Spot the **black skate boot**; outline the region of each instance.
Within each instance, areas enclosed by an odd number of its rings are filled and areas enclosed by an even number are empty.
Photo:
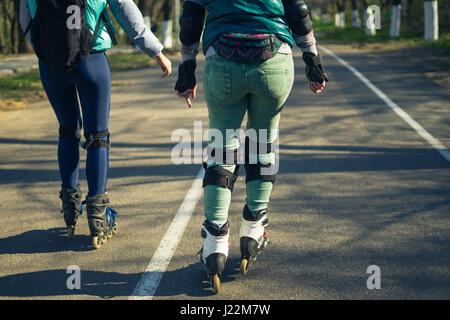
[[[268,224],[267,209],[262,209],[252,213],[246,205],[243,211],[243,215],[239,232],[240,242],[241,259],[240,271],[243,276],[248,272],[249,267],[265,249],[267,249],[269,242],[265,228]]]
[[[110,201],[106,192],[104,193],[86,197],[87,215],[89,227],[92,238],[92,243],[95,249],[97,249],[115,234],[117,233],[118,229],[116,219],[117,212],[109,208]]]
[[[61,213],[63,213],[67,229],[67,237],[72,238],[74,234],[75,229],[78,218],[82,213],[82,195],[80,187],[78,186],[74,188],[66,188],[62,186],[59,196],[62,202],[62,208]]]
[[[205,220],[201,233],[203,240],[203,244],[202,248],[198,254],[198,256],[205,269],[209,281],[210,281],[214,294],[220,293],[220,279],[219,277],[224,269],[228,254],[229,248],[229,222],[225,223],[221,228]]]

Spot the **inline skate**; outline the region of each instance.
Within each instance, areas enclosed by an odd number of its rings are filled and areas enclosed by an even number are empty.
[[[89,227],[92,238],[92,243],[95,249],[100,248],[109,239],[118,232],[118,226],[116,220],[117,212],[109,207],[110,201],[106,192],[104,193],[86,197],[86,208]]]
[[[67,188],[63,186],[60,191],[59,196],[62,202],[62,208],[61,213],[63,214],[66,225],[67,231],[66,235],[68,238],[72,238],[74,234],[76,225],[78,219],[82,214],[83,210],[82,197],[82,193],[79,185],[74,188]]]
[[[210,283],[214,294],[218,294],[220,291],[220,276],[224,269],[229,250],[229,223],[227,222],[221,227],[218,226],[207,221],[205,221],[201,232],[201,236],[203,239],[203,245],[198,254],[200,261],[203,265],[207,275],[208,280]]]
[[[258,256],[268,247],[269,241],[267,233],[265,229],[268,224],[267,209],[263,209],[253,212],[250,211],[247,206],[245,206],[243,212],[240,229],[239,231],[240,243],[241,258],[240,271],[242,275],[246,275],[252,263],[256,261]]]

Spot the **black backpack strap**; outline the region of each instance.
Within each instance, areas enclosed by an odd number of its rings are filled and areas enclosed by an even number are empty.
[[[111,25],[111,20],[109,19],[109,15],[106,8],[101,12],[100,18],[103,22],[105,26],[112,41],[113,46],[114,45],[117,45],[118,43],[115,33]]]
[[[37,6],[36,11],[34,18],[31,18],[31,19],[20,39],[19,42],[20,45],[24,40],[26,36],[29,32],[31,29],[33,23],[36,18],[39,14],[39,6]]]
[[[99,22],[103,22],[104,26],[105,26],[114,46],[118,44],[117,38],[115,37],[115,33],[111,26],[109,16],[105,8],[101,13],[94,32],[94,39],[95,39],[99,36],[99,32],[101,23]]]
[[[30,30],[33,22],[33,19],[31,19],[24,32],[21,37],[19,41],[19,44],[21,44],[24,40],[26,36]]]
[[[100,26],[101,22],[100,24],[101,19],[100,18],[97,22],[93,35],[94,37],[94,43],[95,41],[95,40],[99,35]]]

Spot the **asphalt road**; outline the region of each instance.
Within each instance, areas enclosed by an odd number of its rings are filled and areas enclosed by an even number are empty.
[[[239,272],[239,246],[238,231],[245,194],[244,176],[240,177],[236,185],[230,210],[231,244],[229,259],[222,278],[222,293],[213,296],[196,256],[201,245],[200,230],[203,220],[202,198],[190,201],[196,206],[182,233],[174,234],[172,239],[181,238],[163,271],[145,272],[173,220],[189,193],[201,166],[197,164],[174,165],[171,160],[171,150],[178,143],[170,138],[175,129],[185,128],[193,134],[195,121],[202,121],[203,129],[207,128],[207,111],[200,85],[198,98],[191,110],[172,93],[177,74],[163,81],[158,69],[148,69],[114,74],[110,127],[112,143],[108,189],[114,207],[119,213],[119,233],[98,250],[92,250],[86,218],[83,214],[74,239],[64,238],[64,222],[60,213],[58,164],[56,160],[57,122],[48,102],[37,103],[20,110],[0,114],[0,299],[128,299],[143,280],[156,284],[152,299],[223,299],[227,300],[302,299],[450,299],[450,163],[346,68],[331,56],[324,54],[325,67],[331,79],[322,95],[314,95],[308,90],[300,57],[296,54],[296,74],[294,88],[283,112],[280,127],[280,170],[271,200],[269,233],[272,244],[244,278]],[[450,93],[426,78],[420,70],[395,52],[365,53],[342,46],[330,45],[330,49],[357,69],[446,147],[450,146]],[[380,271],[381,289],[367,289],[367,267],[377,265]],[[80,268],[81,289],[69,289],[67,268],[73,265]],[[201,84],[203,65],[201,61],[197,78]],[[80,184],[86,193],[83,170]]]

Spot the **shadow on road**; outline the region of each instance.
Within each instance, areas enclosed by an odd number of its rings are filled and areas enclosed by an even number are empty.
[[[166,271],[155,294],[155,297],[164,297],[169,298],[179,295],[181,296],[186,295],[190,297],[207,297],[212,295],[211,286],[207,278],[206,273],[202,264],[199,262],[171,271]],[[229,257],[224,270],[220,278],[221,282],[225,287],[227,283],[237,280],[236,279],[239,273],[240,258],[236,257]]]
[[[37,298],[41,297],[58,296],[67,296],[87,295],[104,298],[112,298],[118,296],[129,296],[135,285],[140,278],[140,274],[124,274],[113,272],[108,272],[81,270],[80,277],[81,285],[81,289],[68,289],[67,284],[68,279],[72,274],[63,269],[57,269],[55,270],[49,270],[11,275],[0,278],[0,297],[33,297]]]
[[[0,238],[0,255],[9,254],[24,254],[47,253],[67,251],[84,251],[93,250],[91,243],[91,237],[86,235],[77,235],[76,233],[72,239],[68,239],[65,235],[66,233],[65,228],[52,228],[47,230],[33,230],[5,238]]]
[[[376,147],[344,146],[302,146],[280,145],[280,174],[287,173],[309,173],[332,172],[378,171],[409,170],[436,169],[448,168],[449,164],[436,150],[429,148],[398,148]],[[167,165],[111,166],[109,170],[109,178],[153,176],[162,176],[191,177],[197,171],[197,166],[188,164],[176,165],[169,163]],[[21,183],[25,182],[30,183],[53,181],[57,183],[60,179],[57,167],[53,170],[45,169],[30,169],[26,168],[12,169],[0,168],[0,184]],[[143,144],[138,147],[147,148],[168,148],[174,146],[170,144]],[[115,144],[114,147],[136,147],[136,145],[120,144]],[[43,144],[55,142],[43,141],[32,141],[30,143]],[[308,151],[308,153],[292,154],[291,151]],[[13,138],[9,143],[29,143],[28,141],[17,142]],[[0,138],[0,143],[4,143],[8,139]],[[287,150],[291,153],[282,153]],[[312,154],[311,151],[318,151]]]
[[[126,297],[130,296],[143,274],[141,273],[124,274],[115,272],[107,272],[84,270],[80,270],[80,289],[68,289],[67,284],[69,278],[73,273],[63,269],[58,269],[54,270],[49,270],[9,275],[4,277],[0,277],[0,297],[29,297],[39,298],[55,296],[91,296],[103,298]],[[157,291],[155,297],[171,297],[184,294],[193,297],[206,297],[212,295],[211,287],[200,263],[195,263],[183,268],[164,273],[164,279]],[[235,280],[234,276],[239,272],[235,267],[239,268],[239,260],[236,258],[229,260],[221,278],[221,283],[225,283]],[[189,282],[184,281],[190,278]]]
[[[432,169],[440,169],[449,168],[449,164],[436,150],[429,148],[398,148],[376,147],[352,146],[302,146],[280,145],[280,173],[306,173],[339,172],[378,171],[413,170]],[[292,151],[307,151],[307,153],[297,154],[284,154],[283,150]]]

